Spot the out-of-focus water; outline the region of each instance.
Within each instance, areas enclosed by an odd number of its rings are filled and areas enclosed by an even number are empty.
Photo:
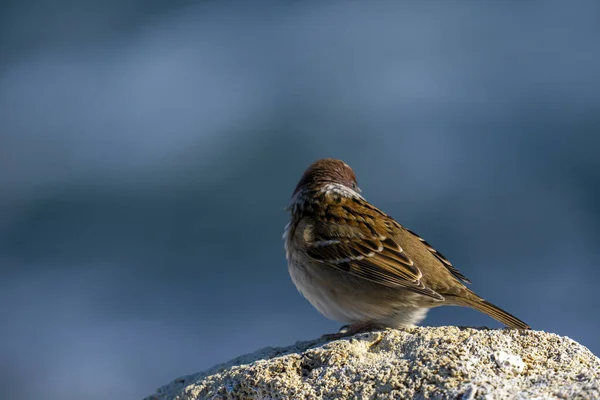
[[[142,398],[170,380],[268,345],[284,345],[337,330],[339,324],[322,318],[297,292],[288,277],[281,235],[288,216],[283,210],[300,175],[309,163],[321,157],[339,157],[354,167],[365,197],[435,245],[470,279],[475,291],[539,329],[567,335],[600,354],[600,319],[595,298],[600,277],[598,239],[600,231],[600,68],[598,2],[425,3],[351,4],[343,2],[238,5],[144,2],[6,2],[0,10],[0,165],[0,399],[117,399]],[[498,323],[472,310],[445,307],[432,311],[425,323],[500,327]]]

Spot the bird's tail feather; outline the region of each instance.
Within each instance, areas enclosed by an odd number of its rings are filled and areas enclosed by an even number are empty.
[[[473,294],[472,298],[455,298],[456,303],[459,305],[467,306],[483,313],[491,317],[504,324],[510,328],[524,330],[531,329],[529,325],[509,313],[489,302]]]

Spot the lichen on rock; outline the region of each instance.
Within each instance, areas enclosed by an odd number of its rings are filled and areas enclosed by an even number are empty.
[[[242,356],[204,372],[180,378],[161,388],[146,400],[248,399],[465,399],[600,399],[600,360],[585,347],[568,338],[538,331],[496,330],[450,327],[419,327],[400,330],[386,330],[360,334],[347,338],[330,342],[318,340],[297,343],[289,347],[263,349],[251,354]]]

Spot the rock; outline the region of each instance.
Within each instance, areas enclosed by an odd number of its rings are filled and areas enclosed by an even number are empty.
[[[161,388],[146,400],[235,399],[404,399],[408,398],[431,399],[600,399],[600,360],[585,347],[568,338],[549,333],[533,331],[496,330],[450,327],[419,327],[402,330],[387,330],[361,334],[330,342],[319,340],[298,343],[286,348],[266,348],[215,367],[205,372],[180,378]]]

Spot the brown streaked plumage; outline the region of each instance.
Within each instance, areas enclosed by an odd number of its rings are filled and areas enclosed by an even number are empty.
[[[305,172],[294,191],[290,205],[291,218],[284,235],[289,272],[297,288],[322,314],[332,319],[351,324],[348,334],[370,327],[400,327],[414,324],[422,320],[429,308],[444,305],[455,305],[471,307],[486,314],[512,328],[529,329],[527,324],[478,296],[463,284],[471,282],[455,268],[447,259],[424,240],[366,201],[360,194],[353,170],[341,160],[323,159],[312,164]]]

